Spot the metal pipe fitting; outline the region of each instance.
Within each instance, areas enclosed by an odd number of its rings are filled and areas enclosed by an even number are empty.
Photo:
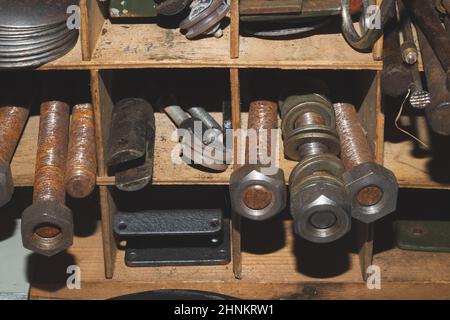
[[[286,205],[286,188],[284,178],[284,173],[281,169],[274,167],[273,163],[268,164],[262,163],[262,157],[268,157],[272,159],[272,152],[277,149],[271,138],[278,125],[277,104],[270,101],[254,101],[250,106],[248,121],[249,136],[253,134],[256,138],[255,145],[250,145],[250,139],[247,139],[245,158],[247,163],[232,173],[230,181],[230,189],[231,205],[233,210],[240,215],[249,219],[257,221],[267,220],[282,211]]]
[[[0,108],[0,208],[10,201],[14,192],[14,185],[10,165],[12,158],[29,115],[29,109],[15,106],[4,106]]]
[[[65,195],[64,178],[67,154],[69,123],[69,112],[70,108],[66,103],[54,101],[42,103],[41,107],[39,133],[34,187],[33,192],[33,204],[23,211],[21,228],[24,247],[37,253],[48,256],[52,256],[70,247],[73,241],[73,219],[71,210],[65,206]]]
[[[341,145],[341,158],[346,171],[343,175],[343,179],[350,194],[352,206],[352,216],[356,219],[366,223],[370,223],[380,219],[393,212],[396,208],[398,188],[397,181],[394,174],[389,170],[379,164],[375,163],[373,155],[363,129],[359,120],[357,112],[353,105],[345,103],[336,103],[334,107],[336,115],[336,126],[340,137]]]
[[[95,187],[96,179],[97,161],[96,157],[95,126],[93,108],[91,104],[81,104],[74,106],[72,113],[72,117],[69,141],[68,156],[65,177],[65,185],[66,191],[72,198],[84,198],[90,195],[93,191]]]
[[[292,171],[289,181],[291,197],[290,204],[291,214],[294,219],[294,227],[296,234],[311,242],[320,243],[329,243],[337,240],[349,232],[351,225],[350,205],[348,195],[342,177],[344,170],[342,163],[337,156],[340,150],[340,145],[335,128],[335,116],[331,102],[323,96],[317,95],[306,95],[302,96],[293,96],[286,99],[281,109],[285,152],[288,157],[301,162]]]

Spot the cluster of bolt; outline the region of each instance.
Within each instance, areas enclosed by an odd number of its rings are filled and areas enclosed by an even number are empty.
[[[65,102],[52,101],[41,104],[38,145],[33,193],[33,204],[22,213],[22,238],[24,247],[42,255],[52,256],[70,247],[73,241],[74,230],[72,212],[65,204],[65,196],[66,192],[74,198],[83,198],[89,195],[95,187],[96,175],[95,135],[93,110],[90,104],[77,105],[73,109],[69,140],[70,107]]]
[[[368,142],[358,118],[355,108],[349,104],[332,104],[328,99],[320,95],[291,96],[284,101],[281,110],[285,154],[289,159],[300,161],[291,174],[289,183],[291,198],[290,209],[294,219],[295,231],[299,236],[316,243],[328,243],[343,237],[351,228],[351,217],[366,223],[374,222],[394,210],[396,206],[397,185],[395,177],[390,171],[375,163]],[[342,160],[337,157],[341,153]]]
[[[184,134],[180,135],[185,148],[188,148],[190,155],[182,153],[182,157],[187,163],[199,165],[208,170],[219,171],[224,171],[228,168],[227,159],[227,154],[224,142],[223,129],[211,115],[203,107],[193,107],[188,109],[186,113],[179,105],[168,105],[163,108],[165,112],[178,128],[184,130]],[[203,151],[209,146],[214,147],[217,152],[209,153]],[[196,160],[200,160],[200,163]]]

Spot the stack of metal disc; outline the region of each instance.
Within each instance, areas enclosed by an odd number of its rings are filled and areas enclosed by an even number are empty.
[[[70,51],[76,45],[78,38],[78,29],[68,23],[70,17],[67,13],[69,7],[75,5],[79,5],[79,0],[0,0],[0,69],[13,68],[33,68],[57,59]]]

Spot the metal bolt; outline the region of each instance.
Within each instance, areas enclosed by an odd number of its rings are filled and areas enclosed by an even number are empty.
[[[182,123],[189,119],[189,117],[187,113],[179,106],[175,105],[172,105],[164,107],[164,110],[169,117],[174,123],[177,127],[181,127]]]
[[[69,114],[70,107],[63,102],[53,101],[41,104],[41,111],[34,187],[33,192],[33,204],[24,211],[22,217],[22,238],[24,247],[40,254],[52,256],[70,247],[73,241],[73,219],[71,210],[65,206],[65,195],[64,176],[66,164],[68,142]]]
[[[75,198],[84,198],[91,194],[95,187],[97,163],[96,158],[95,130],[94,115],[93,108],[91,104],[81,104],[74,107],[72,113],[72,119],[70,133],[67,164],[65,178],[65,187],[68,194]]]
[[[246,164],[234,172],[231,177],[230,184],[230,191],[232,206],[233,210],[239,214],[250,219],[259,221],[268,219],[280,212],[285,207],[286,201],[286,190],[283,171],[279,168],[276,173],[271,175],[263,173],[262,168],[269,165],[263,165],[261,161],[262,157],[272,157],[272,152],[277,147],[272,145],[272,141],[271,137],[273,132],[278,126],[277,104],[271,101],[256,101],[251,103],[249,111],[248,124],[248,129],[253,130],[256,135],[256,154],[252,155],[250,151],[249,141],[247,140],[245,160]],[[255,164],[251,163],[255,160]]]
[[[374,162],[374,158],[357,113],[353,105],[346,103],[339,103],[334,105],[336,116],[336,127],[340,137],[341,143],[341,158],[347,172],[343,176],[352,198],[352,213],[354,217],[364,222],[372,222],[381,218],[395,210],[396,204],[398,186],[395,177],[392,172]]]
[[[29,115],[29,109],[15,106],[5,106],[0,108],[0,208],[10,201],[14,191],[14,186],[11,172],[10,163],[22,132],[24,128]]]

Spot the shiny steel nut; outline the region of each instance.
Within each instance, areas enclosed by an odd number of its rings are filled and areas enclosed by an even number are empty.
[[[395,211],[397,203],[398,187],[397,181],[395,175],[389,170],[378,164],[372,162],[370,163],[364,163],[351,169],[343,174],[343,179],[349,192],[352,206],[352,217],[364,223],[371,223],[378,220]],[[358,195],[362,189],[367,188],[368,187],[375,187],[381,190],[381,199],[372,205],[362,205],[358,200]]]
[[[0,162],[0,207],[1,207],[8,203],[11,199],[13,195],[14,191],[14,187],[11,170],[9,164],[5,162]]]
[[[291,191],[291,213],[294,219],[294,228],[296,234],[309,241],[316,243],[329,243],[337,240],[349,232],[351,228],[350,204],[348,200],[348,195],[343,185],[338,185],[332,182],[322,178],[298,187],[294,187]]]
[[[73,219],[71,210],[64,205],[56,202],[43,201],[39,201],[34,203],[23,212],[21,228],[23,243],[24,247],[34,252],[47,256],[53,256],[60,252],[65,250],[71,246],[73,242]],[[43,230],[46,228],[53,230],[46,235],[40,234],[39,229]]]
[[[283,170],[276,168],[262,168],[256,165],[246,165],[233,172],[230,181],[230,196],[232,209],[237,213],[242,216],[252,220],[260,221],[268,219],[274,216],[283,210],[286,205],[286,189]],[[271,192],[271,202],[267,207],[257,210],[250,208],[244,203],[244,194],[247,189],[253,186],[260,186]],[[267,172],[263,170],[277,170],[277,173]]]

